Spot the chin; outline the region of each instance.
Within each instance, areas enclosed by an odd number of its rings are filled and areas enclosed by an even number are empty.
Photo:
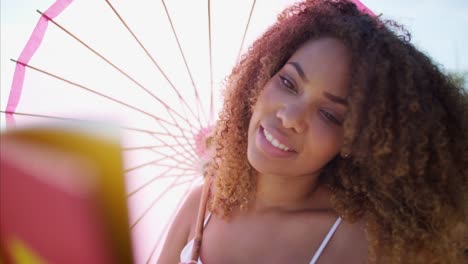
[[[255,170],[256,171],[261,174],[272,175],[282,175],[291,174],[291,171],[289,170],[283,166],[278,167],[274,166],[272,165],[274,165],[271,160],[268,160],[263,157],[257,153],[248,148],[247,155],[247,159],[249,163]]]

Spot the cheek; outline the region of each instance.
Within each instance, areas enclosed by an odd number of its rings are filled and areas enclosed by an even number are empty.
[[[264,92],[263,90],[265,99],[263,99],[268,101],[266,102],[280,102],[285,100],[288,93],[285,92],[284,88],[279,87],[277,83],[277,81],[276,83],[273,77],[267,84],[265,87]]]
[[[252,107],[252,114],[250,118],[248,132],[248,138],[249,142],[255,138],[255,132],[261,119],[265,112],[266,104],[265,106],[263,92],[261,92],[258,97],[255,103]]]
[[[320,117],[315,117],[310,125],[308,139],[309,137],[309,149],[313,150],[316,155],[320,155],[324,159],[330,159],[339,153],[340,150],[343,143],[343,128],[339,127],[325,123],[324,121],[320,120]]]
[[[265,86],[263,90],[260,93],[254,108],[255,111],[266,113],[271,113],[276,112],[279,107],[287,102],[288,97],[286,97],[284,93],[280,92],[282,91],[276,87],[274,81],[270,80]]]
[[[275,102],[279,99],[272,92],[272,88],[270,82],[268,82],[264,88],[260,91],[256,101],[252,109],[252,118],[253,120],[256,116],[260,116],[262,112],[263,113],[267,112],[271,109],[274,104],[275,106],[275,104],[271,102]]]

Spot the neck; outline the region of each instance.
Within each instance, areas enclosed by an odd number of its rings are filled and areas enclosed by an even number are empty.
[[[282,175],[267,175],[259,173],[257,176],[257,191],[254,197],[251,198],[251,202],[250,211],[256,213],[261,213],[275,211],[293,211],[302,210],[310,208],[311,200],[315,200],[317,191],[319,186],[318,179],[319,174],[315,175],[294,176],[294,177]]]

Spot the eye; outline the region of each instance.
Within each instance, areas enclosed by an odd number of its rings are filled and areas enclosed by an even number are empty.
[[[320,110],[320,115],[321,113],[322,117],[326,119],[326,121],[331,122],[335,124],[340,126],[342,125],[342,121],[336,117],[335,116],[335,115],[325,110]]]
[[[278,75],[280,79],[280,85],[286,88],[291,91],[295,94],[297,93],[297,90],[293,82],[286,77],[282,75]]]

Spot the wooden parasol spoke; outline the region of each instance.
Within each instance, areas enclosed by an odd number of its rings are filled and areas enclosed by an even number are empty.
[[[188,182],[192,181],[192,180],[181,182],[177,182],[181,179],[179,178],[175,178],[171,185],[169,186],[161,193],[154,199],[150,205],[136,221],[130,226],[130,230],[132,230],[154,206],[169,190],[179,185],[184,184]],[[194,179],[196,179],[196,177],[191,178]]]
[[[189,185],[186,190],[184,194],[182,200],[181,198],[176,206],[176,210],[174,210],[170,218],[171,220],[171,221],[167,221],[164,227],[164,230],[167,230],[172,222],[176,215],[183,202],[188,195],[192,188],[193,183],[194,183],[197,176],[195,177],[193,177],[191,181],[190,180]],[[148,258],[146,263],[148,264],[153,256],[162,239],[163,236],[159,236],[158,240],[156,241]],[[180,182],[182,183],[175,184],[173,187],[178,185],[181,184],[186,183],[184,182]]]
[[[174,174],[166,174],[173,170],[173,168],[170,168],[168,169],[157,176],[148,181],[133,191],[127,194],[127,198],[129,198],[141,190],[147,187],[157,180],[162,179],[170,178],[175,177],[186,177],[195,175],[195,173],[191,173],[187,174],[188,173]]]
[[[193,126],[191,122],[186,118],[188,117],[183,116],[172,108],[162,100],[137,81],[132,77],[120,68],[113,64],[110,60],[106,58],[83,41],[58,23],[49,17],[38,10],[36,11],[59,28],[64,32],[77,41],[93,53],[106,62],[111,66],[122,74],[148,94],[154,99],[162,105],[163,105],[166,110],[170,115],[173,119],[172,113],[176,115],[183,120],[190,126]],[[186,137],[184,131],[179,125],[176,120],[172,120],[175,122],[176,127],[180,130],[182,134]],[[192,132],[192,136],[194,136],[193,134]]]
[[[26,67],[34,70],[41,73],[57,79],[94,94],[116,103],[117,103],[135,111],[139,112],[156,120],[166,132],[170,135],[169,131],[164,124],[166,124],[174,127],[178,127],[181,131],[183,135],[183,138],[187,144],[188,143],[192,150],[195,154],[194,146],[190,145],[189,140],[185,135],[182,128],[176,123],[175,124],[168,121],[136,107],[114,98],[96,91],[96,90],[87,87],[64,78],[46,71],[25,63],[11,59],[11,61],[15,62]],[[197,157],[189,151],[191,150],[185,148],[185,145],[180,142],[175,136],[174,140],[178,143],[193,156],[193,159]]]
[[[253,12],[256,2],[256,0],[253,0],[253,1],[249,15],[249,16],[244,32],[241,43],[238,53],[237,58],[237,62],[239,62],[243,46],[244,46],[244,44],[246,36],[250,23]]]
[[[184,99],[175,86],[153,57],[146,48],[133,31],[128,25],[123,18],[114,7],[110,2],[111,1],[106,0],[106,2],[124,26],[133,37],[159,71],[170,85],[177,95],[179,100],[190,110],[191,114],[195,117],[199,124],[201,129],[202,125],[199,116],[200,115],[195,114],[192,109]],[[184,53],[183,53],[178,39],[176,34],[166,7],[163,1],[166,12],[169,18],[174,35],[175,34],[179,49],[182,54],[186,68],[188,72],[193,86],[195,91],[196,97],[200,102],[197,89],[190,70],[187,63]]]
[[[190,166],[188,167],[174,165],[164,164],[157,164],[157,162],[170,159],[168,155],[167,157],[164,157],[149,161],[137,166],[129,168],[124,170],[125,172],[126,173],[139,169],[152,165],[156,165],[162,167],[171,167],[179,169],[192,170],[194,170],[194,168]]]

